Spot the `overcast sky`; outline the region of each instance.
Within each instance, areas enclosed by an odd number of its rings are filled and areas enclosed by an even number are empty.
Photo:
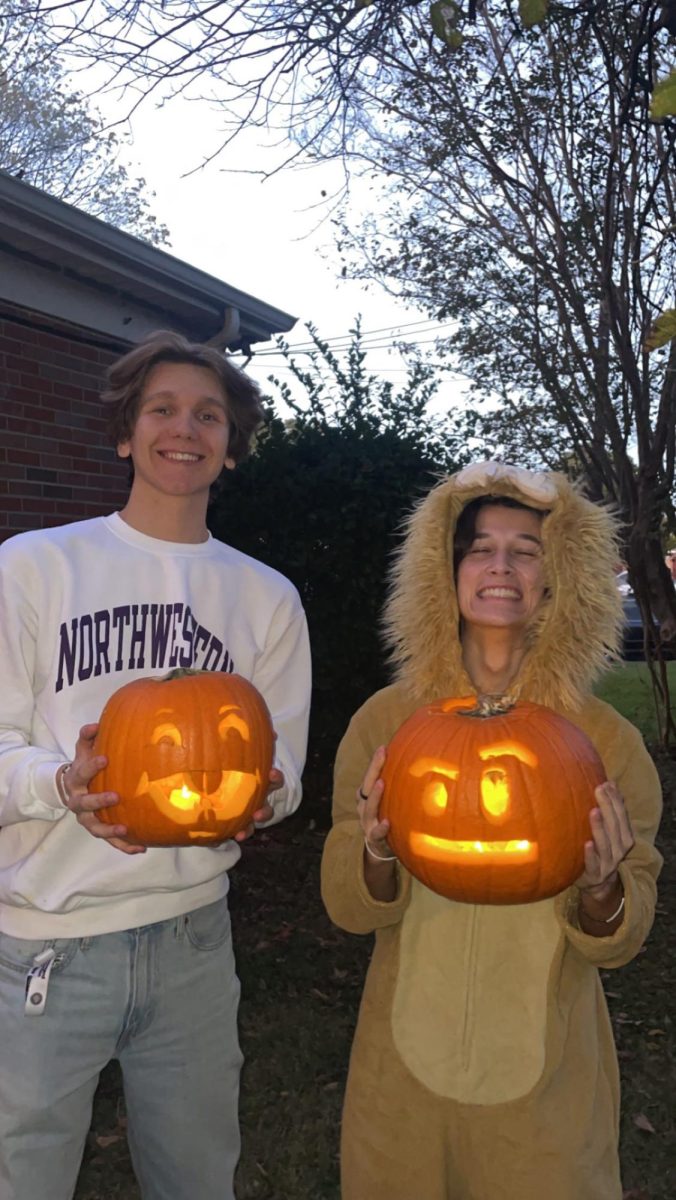
[[[175,98],[157,110],[150,102],[140,106],[131,125],[133,141],[127,152],[134,171],[142,174],[156,195],[152,203],[154,214],[170,228],[172,254],[297,317],[299,322],[288,337],[291,343],[308,343],[304,322],[311,320],[326,339],[345,338],[359,312],[365,332],[375,331],[368,360],[368,368],[396,382],[405,381],[404,362],[389,345],[396,335],[417,338],[429,350],[438,326],[424,314],[399,305],[378,286],[342,279],[330,223],[322,206],[322,190],[331,196],[341,184],[341,169],[335,162],[308,169],[285,170],[264,181],[246,170],[271,169],[279,160],[279,150],[261,147],[258,134],[242,136],[218,159],[201,170],[194,170],[218,142],[218,116],[207,104]],[[260,357],[246,367],[262,384],[282,360],[269,354],[270,347],[257,346]],[[437,408],[456,404],[464,386],[445,377]],[[374,203],[373,194],[361,184],[354,203],[367,208]],[[110,101],[97,97],[97,106],[109,115],[116,110]]]

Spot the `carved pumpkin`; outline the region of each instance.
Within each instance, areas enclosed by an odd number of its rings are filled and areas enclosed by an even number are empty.
[[[419,709],[400,727],[388,746],[382,776],[385,786],[379,813],[392,823],[388,839],[394,854],[417,879],[436,892],[451,899],[482,904],[516,904],[544,899],[559,893],[581,875],[584,865],[584,845],[591,835],[588,812],[595,806],[594,789],[606,779],[602,762],[585,733],[552,710],[534,703],[519,703],[505,710],[477,703],[474,697],[442,701]]]
[[[270,715],[262,696],[249,681],[235,674],[177,670],[163,677],[138,679],[120,688],[109,700],[102,712],[94,752],[108,756],[108,765],[89,783],[90,792],[115,791],[120,797],[120,803],[97,811],[100,819],[110,824],[126,824],[128,842],[145,846],[212,845],[234,836],[249,823],[253,812],[263,804],[267,791],[274,741]]]

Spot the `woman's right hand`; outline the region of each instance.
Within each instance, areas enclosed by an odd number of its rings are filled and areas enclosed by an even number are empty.
[[[360,786],[357,790],[357,809],[362,830],[374,861],[376,857],[392,861],[394,856],[387,840],[390,824],[388,820],[379,818],[379,808],[385,786],[380,775],[386,756],[385,747],[381,746],[376,751],[371,760]]]

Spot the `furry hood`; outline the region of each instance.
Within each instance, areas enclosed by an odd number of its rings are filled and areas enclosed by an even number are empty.
[[[439,483],[414,510],[407,523],[405,540],[392,570],[390,595],[384,611],[384,629],[397,679],[418,704],[443,696],[471,694],[474,690],[463,666],[459,636],[459,616],[452,564],[453,537],[458,518],[465,505],[479,495],[507,496],[547,513],[542,526],[545,579],[549,592],[529,633],[529,648],[513,689],[523,698],[566,712],[580,709],[596,679],[617,656],[622,630],[622,604],[614,576],[618,558],[616,521],[607,510],[589,501],[563,474],[534,472],[496,462],[476,463]]]

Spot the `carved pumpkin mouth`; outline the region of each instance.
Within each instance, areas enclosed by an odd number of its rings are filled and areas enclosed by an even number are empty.
[[[197,820],[201,828],[195,833],[195,837],[208,836],[208,831],[216,829],[219,822],[233,819],[243,813],[260,784],[260,775],[256,772],[245,772],[236,770],[200,772],[180,772],[158,779],[150,780],[146,771],[142,773],[135,793],[136,797],[147,795],[159,809],[178,824],[188,824]],[[207,791],[196,791],[194,787],[194,776],[199,773],[211,788]]]
[[[536,843],[523,839],[512,839],[503,841],[457,840],[446,839],[414,831],[410,836],[410,846],[414,853],[424,858],[453,863],[461,863],[468,866],[503,862],[505,858],[523,863],[535,862],[538,858],[538,847]]]

